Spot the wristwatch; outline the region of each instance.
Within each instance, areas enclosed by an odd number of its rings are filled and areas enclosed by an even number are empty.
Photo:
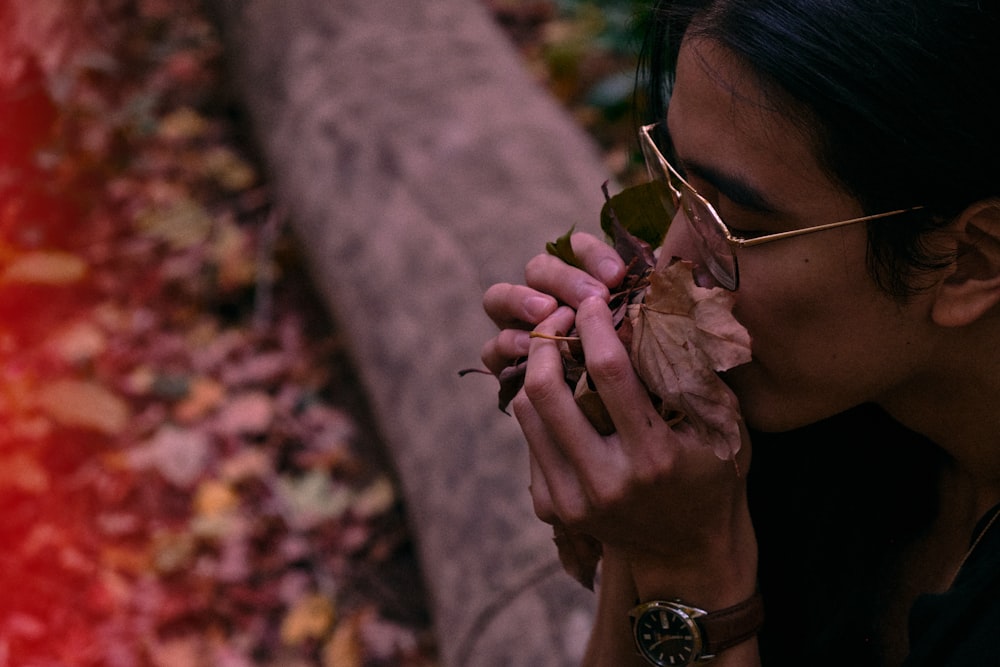
[[[726,649],[748,640],[760,630],[764,617],[762,600],[758,592],[746,601],[725,609],[710,613],[677,600],[644,602],[634,607],[629,613],[633,629],[633,635],[638,651],[649,663],[658,667],[680,667],[710,660]]]

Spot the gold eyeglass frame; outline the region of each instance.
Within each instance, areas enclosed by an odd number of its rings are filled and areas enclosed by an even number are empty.
[[[803,228],[747,238],[734,236],[712,204],[694,189],[666,159],[656,145],[650,132],[661,123],[653,123],[640,127],[640,144],[650,177],[654,179],[659,179],[650,163],[653,159],[658,162],[666,176],[666,184],[672,196],[674,209],[673,215],[683,209],[688,216],[683,197],[689,196],[699,203],[709,214],[712,221],[729,247],[732,255],[733,277],[712,274],[727,290],[734,291],[739,287],[739,268],[736,249],[756,246],[775,241],[903,214],[924,208],[923,206],[901,209]],[[720,272],[725,270],[717,260],[711,264],[718,264]],[[700,227],[690,222],[698,235]],[[682,189],[675,186],[671,179],[676,179]],[[708,240],[703,241],[708,247]]]

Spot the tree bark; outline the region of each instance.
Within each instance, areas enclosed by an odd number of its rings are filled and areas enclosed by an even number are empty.
[[[520,282],[525,261],[573,225],[596,232],[606,172],[595,147],[559,105],[529,77],[518,56],[478,1],[464,0],[206,0],[222,28],[234,76],[277,194],[305,248],[316,286],[343,330],[401,482],[435,622],[444,666],[573,665],[580,661],[593,613],[594,597],[561,571],[550,529],[534,518],[529,497],[527,452],[515,420],[497,410],[496,381],[483,375],[457,377],[458,369],[479,365],[479,348],[495,330],[480,308],[483,288],[500,280]]]

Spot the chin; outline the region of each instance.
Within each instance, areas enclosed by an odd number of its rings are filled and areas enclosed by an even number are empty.
[[[728,372],[724,378],[735,394],[739,402],[744,423],[751,429],[762,432],[777,433],[796,429],[823,420],[851,406],[834,406],[827,395],[818,400],[810,400],[810,396],[799,390],[788,390],[782,387],[777,387],[766,381],[752,364]]]

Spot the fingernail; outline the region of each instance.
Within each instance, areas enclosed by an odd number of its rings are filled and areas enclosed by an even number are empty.
[[[552,311],[552,302],[544,297],[537,296],[526,299],[525,308],[529,315],[533,318],[536,323],[549,315]]]
[[[612,259],[605,259],[598,264],[597,271],[598,277],[606,284],[610,284],[618,281],[620,273],[620,265]]]

